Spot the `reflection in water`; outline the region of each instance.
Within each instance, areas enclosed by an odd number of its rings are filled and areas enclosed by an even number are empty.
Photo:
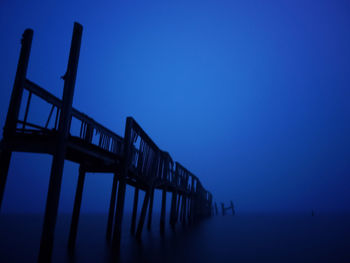
[[[182,263],[191,262],[316,262],[350,262],[350,216],[337,214],[310,216],[309,212],[304,214],[268,214],[264,215],[250,214],[231,216],[216,216],[203,221],[192,227],[183,227],[179,225],[175,232],[168,227],[163,238],[159,233],[159,215],[155,214],[151,231],[144,230],[141,242],[130,235],[130,216],[126,215],[124,219],[122,242],[119,253],[113,253],[112,244],[105,241],[105,231],[107,215],[99,214],[82,214],[79,226],[76,247],[73,253],[69,253],[67,246],[70,218],[69,214],[60,216],[57,227],[53,262],[178,262]],[[1,215],[0,220],[0,262],[36,262],[37,253],[39,248],[42,219],[39,215]]]

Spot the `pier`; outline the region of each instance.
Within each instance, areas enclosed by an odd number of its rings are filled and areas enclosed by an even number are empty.
[[[24,31],[21,43],[21,49],[13,88],[3,133],[3,138],[0,144],[0,210],[2,203],[12,152],[45,153],[53,156],[43,224],[38,262],[51,262],[63,171],[64,161],[68,160],[79,164],[79,172],[70,229],[68,244],[68,249],[74,249],[78,229],[80,210],[86,173],[113,173],[113,183],[110,195],[110,202],[106,234],[106,239],[113,243],[113,247],[117,250],[120,244],[124,207],[126,184],[134,187],[133,211],[130,233],[140,239],[144,226],[151,228],[154,193],[157,188],[162,191],[160,222],[160,234],[164,234],[165,224],[169,223],[174,229],[177,223],[186,224],[193,224],[199,220],[212,215],[212,194],[204,188],[198,177],[179,163],[174,161],[169,153],[161,149],[131,116],[126,119],[125,131],[123,136],[117,134],[78,110],[72,107],[82,37],[83,27],[75,22],[66,74],[62,77],[64,81],[63,99],[58,98],[27,78],[27,71],[33,35],[33,30],[29,29]],[[30,107],[34,97],[50,105],[50,111],[34,113],[47,116],[45,123],[29,122]],[[139,191],[145,191],[141,212],[137,217],[137,210]],[[171,199],[170,218],[166,218],[166,193],[171,193]],[[24,119],[19,119],[20,109],[24,109]],[[23,100],[24,92],[27,99]],[[73,129],[73,125],[79,129]]]

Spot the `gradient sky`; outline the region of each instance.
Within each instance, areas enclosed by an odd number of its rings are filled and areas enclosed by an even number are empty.
[[[1,0],[0,5],[0,126],[3,128],[19,55],[21,35],[25,28],[34,28],[34,38],[27,77],[57,96],[62,97],[63,81],[59,78],[65,73],[74,20],[84,25],[82,45],[73,106],[123,136],[126,116],[133,116],[160,147],[170,152],[173,157],[198,176],[206,188],[212,192],[216,201],[234,201],[239,211],[350,211],[350,102],[350,2],[330,0],[310,1],[304,0],[282,1],[217,0],[127,1],[31,1]],[[4,212],[42,212],[44,208],[51,162],[51,156],[15,153],[12,159],[3,206]],[[87,177],[82,207],[83,211],[106,212],[110,195],[112,175],[92,174]],[[66,162],[61,194],[60,211],[71,212],[78,169],[76,164]],[[126,210],[131,210],[131,192],[128,187]],[[46,117],[48,113],[35,109],[34,115]]]

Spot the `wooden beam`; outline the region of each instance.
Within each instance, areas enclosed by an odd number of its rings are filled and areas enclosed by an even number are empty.
[[[176,191],[173,191],[172,194],[171,200],[170,217],[170,224],[174,229],[176,222],[176,218],[175,220],[176,212]]]
[[[74,27],[72,41],[69,58],[67,70],[64,80],[64,87],[62,104],[63,104],[60,116],[56,148],[53,156],[49,186],[47,197],[45,213],[38,261],[45,263],[51,262],[54,238],[54,234],[57,216],[59,200],[63,171],[66,148],[66,143],[70,128],[72,104],[78,64],[82,34],[82,26],[75,22]]]
[[[119,182],[118,193],[117,204],[115,218],[115,225],[113,235],[113,242],[116,248],[119,250],[121,237],[122,223],[124,208],[125,199],[126,183],[124,178],[121,178]]]
[[[145,195],[142,208],[138,225],[136,233],[136,237],[139,238],[141,237],[143,227],[147,211],[147,209],[151,193],[150,192],[152,191],[148,190]]]
[[[113,222],[115,207],[116,195],[118,182],[117,175],[115,172],[113,175],[113,181],[111,194],[109,210],[108,217],[106,233],[106,240],[110,241],[111,239],[112,232],[113,226]]]
[[[136,221],[137,215],[138,199],[139,191],[139,187],[134,187],[134,192],[133,209],[132,217],[131,228],[131,233],[133,234],[135,233]]]
[[[147,229],[150,230],[151,228],[152,217],[153,207],[154,193],[154,189],[153,187],[150,191],[150,199],[149,204],[148,219]]]
[[[232,201],[230,201],[232,212],[233,215],[235,215],[234,205]]]
[[[85,178],[85,174],[86,174],[84,169],[81,165],[79,168],[79,174],[76,191],[74,205],[71,223],[69,238],[68,244],[68,248],[72,250],[73,249],[74,249],[76,238],[78,226],[80,212],[82,197]]]
[[[7,115],[3,132],[3,141],[5,142],[14,135],[16,129],[20,108],[23,92],[24,85],[26,78],[27,71],[30,54],[33,35],[33,29],[26,29],[22,36],[20,56],[18,61],[16,74]],[[12,151],[4,145],[0,151],[0,211],[1,209],[4,192],[12,153]]]
[[[163,189],[162,192],[161,210],[160,223],[160,233],[163,234],[164,234],[165,226],[166,208],[166,189]]]

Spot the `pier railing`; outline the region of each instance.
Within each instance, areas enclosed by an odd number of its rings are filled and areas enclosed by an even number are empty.
[[[62,100],[61,100],[30,80],[26,79],[24,87],[24,90],[28,91],[27,101],[23,105],[25,109],[23,120],[17,120],[17,133],[29,133],[46,134],[53,133],[58,130],[58,121],[62,106]],[[120,155],[122,152],[123,142],[123,138],[97,122],[83,113],[73,108],[72,108],[70,132],[70,135],[81,139],[87,143],[93,144],[111,153]],[[45,123],[31,122],[28,121],[33,95],[50,105],[50,111],[40,114],[48,114]],[[33,114],[38,115],[38,112],[30,112]],[[77,125],[80,129],[73,130]]]

